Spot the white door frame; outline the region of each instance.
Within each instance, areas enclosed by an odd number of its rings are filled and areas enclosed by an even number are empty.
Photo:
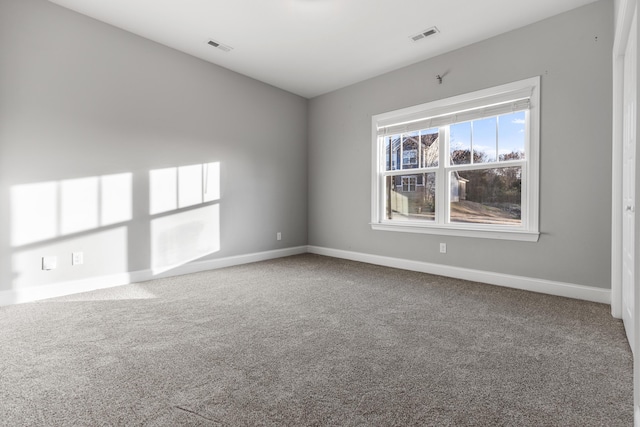
[[[621,0],[619,14],[617,19],[613,52],[613,114],[612,157],[612,248],[611,307],[612,315],[616,318],[622,318],[622,217],[623,213],[622,198],[622,167],[623,115],[624,59],[627,41],[637,0]]]
[[[634,13],[638,15],[637,0],[620,0],[617,18],[615,25],[615,35],[613,51],[613,123],[612,146],[612,236],[611,259],[611,312],[614,317],[622,318],[622,234],[623,202],[622,198],[623,130],[624,58]],[[633,320],[634,324],[634,360],[633,364],[634,398],[634,425],[640,427],[640,291],[638,287],[640,272],[640,263],[638,259],[639,249],[639,240],[636,235],[635,252],[636,256],[635,265],[635,283]],[[640,215],[636,215],[635,231],[640,230],[638,219]],[[640,200],[637,196],[640,186],[636,185],[636,200]],[[636,123],[640,122],[636,116]]]

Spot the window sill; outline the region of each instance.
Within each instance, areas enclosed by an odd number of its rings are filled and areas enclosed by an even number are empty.
[[[534,242],[538,241],[540,233],[520,230],[490,229],[476,229],[460,227],[430,226],[407,224],[399,224],[371,223],[372,230],[414,233],[464,237],[480,238],[521,241]]]

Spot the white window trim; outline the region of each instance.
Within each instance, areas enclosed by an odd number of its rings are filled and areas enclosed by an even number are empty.
[[[537,242],[539,238],[539,193],[540,99],[540,76],[531,78],[499,86],[376,115],[372,117],[372,179],[371,226],[373,230],[404,232],[482,238]],[[521,206],[522,217],[521,226],[456,223],[437,223],[445,212],[444,203],[448,202],[449,195],[441,194],[443,188],[448,189],[450,184],[447,177],[449,169],[438,168],[436,180],[446,179],[445,186],[440,185],[436,186],[436,223],[404,221],[392,222],[385,219],[383,201],[384,179],[380,172],[384,170],[386,160],[378,139],[382,128],[400,123],[425,122],[430,117],[437,117],[480,107],[492,103],[514,101],[523,97],[529,97],[528,126],[526,130],[525,149],[527,162],[523,167],[522,205]],[[507,162],[481,164],[479,167],[506,166]],[[444,165],[444,150],[440,150],[440,165]]]

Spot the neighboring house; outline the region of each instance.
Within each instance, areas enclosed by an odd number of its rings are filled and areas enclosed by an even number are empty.
[[[387,169],[396,170],[401,169],[405,170],[433,166],[437,166],[439,154],[437,129],[410,133],[411,134],[395,135],[389,137],[390,143],[387,148],[389,150],[387,154]]]
[[[457,171],[453,171],[453,176],[451,182],[451,195],[450,202],[457,202],[461,201],[466,200],[466,185],[469,181],[469,180],[461,177]]]
[[[387,158],[387,169],[406,171],[406,174],[391,176],[390,183],[387,187],[389,191],[388,197],[390,210],[388,213],[391,218],[394,214],[413,219],[433,219],[435,210],[435,173],[417,173],[411,174],[411,169],[438,166],[439,152],[438,134],[432,130],[426,130],[409,134],[395,135],[389,138]],[[466,183],[469,181],[461,176],[455,171],[451,184],[451,201],[456,202],[466,199]]]

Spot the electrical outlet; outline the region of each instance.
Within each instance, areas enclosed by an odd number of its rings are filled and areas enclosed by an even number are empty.
[[[282,240],[282,234],[281,232],[277,232],[276,237],[278,241]]]
[[[446,243],[440,243],[440,253],[446,253],[447,251],[447,247]]]
[[[42,270],[47,270],[45,271],[56,269],[57,267],[57,256],[46,256],[42,258]]]
[[[72,265],[79,265],[83,264],[84,257],[83,256],[83,252],[73,252],[72,255]]]

